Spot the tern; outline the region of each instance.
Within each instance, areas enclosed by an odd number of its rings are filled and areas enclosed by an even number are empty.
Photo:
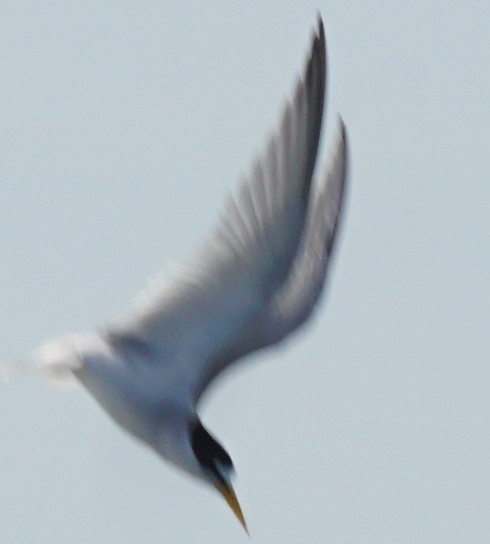
[[[310,318],[322,292],[343,206],[347,173],[348,151],[345,127],[340,117],[333,147],[326,170],[315,175],[315,166],[322,124],[326,78],[326,50],[323,24],[320,15],[311,37],[311,46],[302,72],[264,149],[240,184],[236,196],[231,196],[219,221],[199,250],[181,265],[177,271],[154,282],[127,317],[96,333],[67,335],[44,343],[28,361],[41,375],[56,380],[71,378],[81,383],[118,425],[151,448],[162,458],[216,489],[224,498],[246,531],[245,519],[231,483],[234,467],[229,454],[201,423],[197,410],[203,394],[213,380],[232,364],[250,354],[280,342]]]

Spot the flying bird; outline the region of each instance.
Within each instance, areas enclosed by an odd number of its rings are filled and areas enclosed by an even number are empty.
[[[278,343],[304,323],[311,315],[321,294],[341,215],[347,168],[347,144],[345,128],[340,117],[331,155],[326,170],[316,174],[315,166],[322,124],[326,78],[326,53],[323,23],[319,16],[303,71],[264,150],[241,181],[236,196],[230,196],[220,220],[198,251],[183,263],[177,271],[152,284],[129,315],[101,331],[89,334],[73,334],[49,341],[33,353],[30,363],[40,374],[55,380],[73,378],[79,381],[114,420],[131,435],[149,446],[161,457],[214,488],[221,494],[246,530],[245,519],[232,486],[233,464],[229,454],[201,423],[197,410],[203,393],[220,373],[245,356]]]

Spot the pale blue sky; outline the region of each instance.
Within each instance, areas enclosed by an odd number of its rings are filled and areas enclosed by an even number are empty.
[[[331,132],[337,111],[343,115],[352,140],[352,173],[346,220],[326,299],[311,326],[275,353],[265,354],[226,377],[204,406],[204,420],[232,455],[237,469],[237,489],[255,543],[487,543],[490,532],[489,317],[490,143],[489,2],[355,0],[242,2],[3,1],[0,11],[0,287],[1,359],[21,358],[45,338],[100,325],[123,312],[147,280],[169,260],[185,255],[215,218],[226,196],[271,128],[304,58],[317,8],[324,14],[330,65],[328,116]],[[167,466],[116,428],[82,389],[62,395],[30,381],[0,386],[1,467],[0,512],[1,542],[62,544],[247,542],[245,534],[219,497]]]

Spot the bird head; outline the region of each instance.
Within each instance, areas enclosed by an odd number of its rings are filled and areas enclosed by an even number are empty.
[[[199,466],[201,478],[213,486],[223,497],[247,533],[248,529],[239,503],[231,483],[231,478],[234,473],[234,469],[232,461],[229,455],[225,450],[211,435],[204,427],[200,421],[197,419],[192,421],[189,427],[190,442],[193,454]]]

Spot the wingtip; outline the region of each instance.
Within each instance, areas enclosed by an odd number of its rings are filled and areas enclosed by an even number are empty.
[[[346,142],[348,137],[346,125],[341,115],[339,113],[337,116],[337,123],[339,128],[340,138],[345,142]]]
[[[320,52],[322,57],[326,59],[326,41],[324,25],[323,20],[319,11],[317,11],[316,24],[313,33],[313,49],[317,48]]]
[[[325,35],[323,19],[319,10],[317,10],[316,17],[316,34],[319,38],[320,40],[325,41]]]
[[[307,60],[303,78],[307,83],[311,85],[315,84],[319,87],[323,102],[325,96],[327,73],[327,58],[326,41],[323,21],[318,11],[316,24],[313,29],[311,37],[311,45]]]
[[[344,176],[345,180],[348,176],[348,173],[350,169],[349,144],[349,138],[347,128],[342,116],[338,113],[337,120],[338,127],[339,133],[339,137],[344,166]]]

